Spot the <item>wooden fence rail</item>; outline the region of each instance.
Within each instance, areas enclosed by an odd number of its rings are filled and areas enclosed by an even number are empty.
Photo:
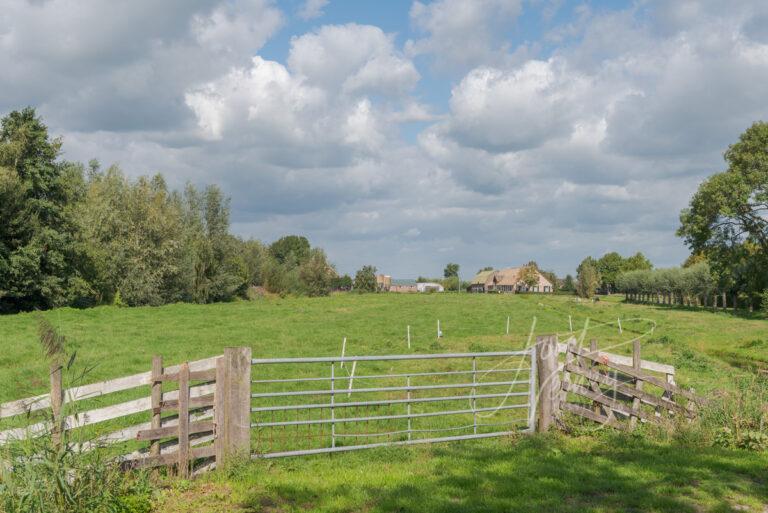
[[[578,346],[575,339],[571,339],[565,344],[557,342],[553,335],[537,338],[539,359],[539,367],[540,388],[539,426],[544,432],[560,418],[563,411],[613,428],[633,430],[639,422],[660,423],[662,419],[677,416],[688,419],[695,418],[699,406],[705,402],[691,390],[684,389],[675,383],[675,367],[668,365],[641,359],[640,340],[633,341],[632,357],[597,350],[597,341],[591,341],[589,349]],[[557,354],[565,354],[564,362],[559,361]]]
[[[0,431],[0,444],[50,434],[54,443],[60,443],[62,431],[81,428],[149,411],[149,421],[125,427],[79,444],[76,449],[84,451],[107,445],[131,441],[148,442],[150,446],[118,457],[125,467],[175,466],[180,476],[189,476],[191,462],[205,458],[218,465],[236,453],[250,451],[250,348],[226,348],[223,355],[164,368],[161,356],[154,357],[149,372],[81,386],[62,389],[62,367],[52,367],[50,375],[51,393],[0,404],[0,418],[15,417],[50,408],[52,419]],[[141,387],[149,387],[150,396],[80,412],[67,414],[67,410],[76,410],[76,402]],[[178,384],[178,389],[163,392],[164,383]]]

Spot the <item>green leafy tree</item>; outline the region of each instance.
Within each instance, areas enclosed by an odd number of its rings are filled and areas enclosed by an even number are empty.
[[[575,284],[573,276],[571,274],[567,274],[565,278],[564,279],[562,290],[570,292],[575,292]]]
[[[367,265],[357,271],[354,281],[353,289],[359,293],[364,293],[377,292],[378,289],[376,279],[377,268],[373,266]]]
[[[619,253],[615,252],[606,253],[606,254],[597,261],[596,266],[598,272],[601,278],[601,284],[600,286],[604,292],[609,294],[616,290],[616,280],[625,267],[625,260]]]
[[[299,266],[309,258],[311,246],[307,238],[302,236],[293,235],[289,235],[281,238],[271,244],[269,250],[272,256],[276,259],[278,263],[290,266]]]
[[[337,290],[344,291],[348,291],[352,289],[353,284],[353,280],[347,273],[342,276],[338,276],[332,279],[332,289]]]
[[[450,263],[445,266],[444,272],[444,278],[457,277],[458,279],[459,273],[460,268],[459,264],[454,263]]]
[[[328,261],[324,251],[318,248],[314,248],[310,250],[309,258],[299,267],[299,279],[302,287],[305,294],[311,297],[318,296],[326,296],[330,294],[333,279],[337,277],[337,273],[333,267]]]
[[[0,120],[0,208],[3,217],[0,226],[0,311],[12,311],[52,307],[74,302],[92,295],[92,291],[79,272],[78,264],[83,257],[75,237],[76,225],[71,207],[78,202],[83,192],[82,167],[57,160],[61,146],[60,139],[51,139],[47,128],[31,107],[20,111],[14,111]]]
[[[450,291],[459,291],[461,288],[461,281],[457,275],[453,275],[442,280],[442,284],[445,290]]]
[[[591,257],[587,257],[580,264],[577,271],[577,277],[576,290],[579,295],[584,298],[590,298],[594,296],[600,283],[600,277],[597,268],[596,261]]]
[[[748,294],[753,302],[757,302],[761,291],[768,287],[768,123],[757,122],[747,129],[725,153],[725,159],[728,165],[727,170],[713,175],[701,184],[691,200],[689,207],[683,210],[680,217],[681,225],[677,232],[693,252],[705,255],[722,290],[728,290],[735,296],[741,292]]]
[[[642,270],[649,270],[653,268],[653,266],[649,259],[641,252],[638,252],[633,255],[625,259],[622,269],[623,271]]]
[[[530,262],[522,268],[521,275],[521,279],[526,285],[529,289],[539,284],[539,272],[537,264],[534,262]]]
[[[495,269],[491,266],[486,266],[479,270],[478,269],[478,274],[482,272],[488,271],[492,271]]]

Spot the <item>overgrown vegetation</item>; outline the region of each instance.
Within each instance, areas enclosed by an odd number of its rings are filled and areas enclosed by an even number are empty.
[[[124,472],[115,461],[98,450],[82,451],[83,444],[93,441],[84,438],[81,430],[62,430],[59,422],[49,413],[45,416],[46,431],[38,436],[30,436],[21,440],[13,440],[0,446],[0,511],[8,513],[149,513],[152,508],[153,489],[145,473]],[[75,353],[67,354],[64,339],[46,319],[40,319],[39,336],[41,349],[47,360],[56,366],[64,365],[63,371],[69,385],[81,384],[86,376],[75,368]],[[78,414],[72,404],[64,402],[61,418]]]

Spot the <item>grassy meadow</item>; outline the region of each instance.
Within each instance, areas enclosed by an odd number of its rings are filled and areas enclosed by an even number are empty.
[[[152,354],[161,354],[168,364],[220,354],[225,346],[250,345],[255,357],[339,355],[343,337],[347,338],[347,355],[457,352],[520,349],[535,335],[557,333],[562,341],[570,335],[571,323],[576,337],[596,338],[600,348],[628,355],[633,337],[642,336],[644,358],[676,365],[678,382],[708,396],[734,389],[738,381],[768,367],[768,321],[764,316],[624,303],[619,295],[588,303],[569,296],[440,294],[399,295],[395,294],[365,295],[341,294],[325,298],[265,298],[254,301],[206,305],[177,304],[154,308],[101,307],[85,310],[65,309],[0,317],[0,402],[47,391],[47,367],[37,340],[37,315],[45,316],[67,339],[69,350],[77,352],[77,365],[88,368],[87,383],[149,370]],[[765,511],[768,504],[768,456],[764,453],[720,449],[696,442],[696,434],[682,430],[661,441],[597,431],[581,436],[514,437],[420,447],[385,448],[360,452],[256,462],[208,475],[194,482],[173,482],[157,496],[156,511],[164,513],[196,512],[369,511],[459,512],[464,511]],[[406,347],[406,326],[411,325],[412,349]],[[439,318],[444,337],[438,340],[435,334]],[[505,335],[507,315],[510,319],[510,335]]]

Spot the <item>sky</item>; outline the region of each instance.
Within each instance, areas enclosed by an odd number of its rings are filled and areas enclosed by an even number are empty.
[[[162,172],[171,186],[218,184],[231,199],[233,232],[269,242],[285,234],[302,234],[326,251],[341,273],[351,273],[367,263],[394,277],[439,276],[447,262],[458,262],[466,279],[483,266],[517,266],[532,260],[561,274],[572,273],[584,256],[643,251],[657,267],[679,265],[689,253],[675,233],[680,213],[703,178],[724,169],[723,152],[752,122],[768,119],[768,3],[763,0],[646,0],[626,1],[510,0],[436,1],[288,0],[0,0],[0,114],[29,105],[36,107],[54,135],[63,137],[65,159],[117,164],[131,177]]]

